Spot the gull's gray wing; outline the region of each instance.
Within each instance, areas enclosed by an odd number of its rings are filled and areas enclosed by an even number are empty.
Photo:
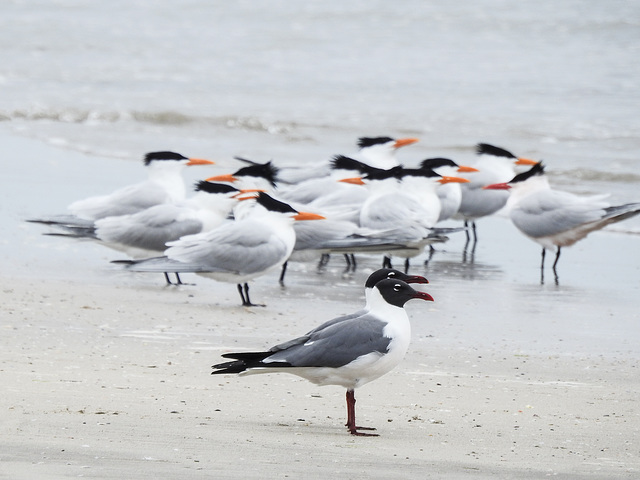
[[[359,317],[341,321],[337,321],[321,329],[312,330],[309,334],[281,345],[287,347],[276,352],[263,360],[263,364],[267,365],[272,362],[285,362],[293,367],[328,367],[337,368],[348,364],[362,356],[376,352],[382,355],[387,352],[391,338],[384,336],[384,328],[388,324],[368,313]]]

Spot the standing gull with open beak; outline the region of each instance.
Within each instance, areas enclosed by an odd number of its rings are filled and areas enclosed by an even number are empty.
[[[328,322],[300,337],[276,346],[265,352],[244,352],[223,354],[233,360],[213,366],[215,374],[239,373],[244,374],[283,372],[297,375],[319,385],[338,385],[346,388],[347,418],[346,426],[352,435],[363,436],[377,436],[360,430],[375,430],[374,428],[357,426],[355,415],[355,389],[393,370],[405,356],[410,342],[411,328],[408,316],[403,307],[410,299],[434,300],[428,293],[417,291],[405,282],[394,278],[385,278],[375,284],[367,301],[368,308],[361,313]]]

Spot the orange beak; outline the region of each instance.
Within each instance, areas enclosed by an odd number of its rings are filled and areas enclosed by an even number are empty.
[[[340,182],[358,185],[365,185],[365,183],[362,179],[361,177],[354,177],[350,178],[347,178],[339,180],[338,181]]]
[[[233,195],[232,194],[232,198],[236,198],[243,194],[259,192],[264,192],[264,190],[262,189],[242,189],[237,193]],[[249,197],[241,198],[238,199],[241,200],[252,198],[256,198],[252,196]]]
[[[210,177],[206,179],[206,181],[213,182],[234,182],[238,180],[238,179],[231,174],[226,174],[222,175],[219,175]]]
[[[497,184],[492,184],[484,186],[483,189],[494,190],[507,190],[511,188],[513,188],[507,183],[495,183]]]
[[[471,181],[465,178],[448,176],[443,176],[437,181],[442,184],[453,183],[468,183]]]
[[[467,166],[459,166],[459,168],[457,170],[458,173],[465,173],[478,172],[479,170],[473,167]]]
[[[417,138],[400,138],[402,139],[397,139],[394,145],[394,148],[398,148],[412,144],[417,142],[420,140]]]
[[[539,163],[534,160],[529,159],[525,158],[521,158],[519,157],[515,163],[517,165],[525,165],[532,166],[538,164],[536,163]]]
[[[306,212],[298,212],[298,214],[293,217],[296,220],[319,220],[326,219],[326,217],[314,213]]]
[[[189,163],[188,161],[187,166],[202,165],[211,165],[216,163],[214,162],[209,160],[194,158],[189,158]]]
[[[251,195],[243,197],[239,196],[233,196],[237,198],[237,200],[242,201],[254,199],[256,199],[256,196],[254,195]]]

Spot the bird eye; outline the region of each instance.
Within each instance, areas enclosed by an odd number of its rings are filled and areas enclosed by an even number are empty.
[[[401,290],[401,285],[399,284],[395,284],[394,287],[394,291],[398,292],[399,291]]]
[[[395,277],[395,272],[389,272],[388,274],[388,278]]]

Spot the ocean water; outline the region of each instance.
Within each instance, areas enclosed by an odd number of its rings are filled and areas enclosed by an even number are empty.
[[[614,204],[640,200],[640,1],[618,0],[599,2],[568,0],[453,2],[422,1],[288,1],[122,0],[6,0],[0,3],[0,142],[3,146],[0,220],[8,226],[0,242],[5,275],[65,278],[90,277],[92,281],[118,282],[107,262],[119,256],[101,246],[42,236],[43,228],[23,223],[25,218],[62,212],[71,201],[133,183],[145,176],[139,160],[145,152],[166,149],[217,161],[217,174],[237,170],[236,155],[287,165],[310,165],[339,153],[353,153],[358,136],[416,136],[422,141],[399,151],[399,159],[408,166],[430,156],[448,156],[461,163],[473,162],[476,142],[494,143],[522,156],[545,160],[554,186],[579,193],[609,193]],[[460,238],[453,239],[426,269],[447,319],[437,338],[464,338],[468,319],[478,316],[488,345],[495,345],[510,320],[514,344],[553,342],[555,327],[563,338],[579,333],[563,345],[573,352],[637,352],[638,295],[640,272],[639,217],[592,236],[562,254],[560,286],[538,284],[539,248],[501,219],[479,222],[481,238],[474,262],[464,258]],[[341,278],[342,264],[335,263],[330,276],[314,277],[312,266],[291,266],[292,283],[321,288]],[[272,277],[256,280],[257,290],[279,296]],[[198,280],[203,295],[210,295],[212,282]],[[375,268],[378,259],[363,259],[366,268]],[[361,285],[350,282],[353,295],[361,295]],[[491,301],[496,291],[504,293],[498,303]],[[219,289],[236,290],[233,285],[216,285]],[[331,289],[317,293],[331,299]],[[455,336],[446,330],[453,321]],[[415,272],[425,270],[419,259]]]
[[[96,2],[88,0],[6,0],[0,6],[0,46],[4,56],[0,69],[0,126],[16,134],[37,138],[53,145],[104,157],[139,159],[143,152],[165,148],[230,160],[236,154],[288,164],[303,164],[354,151],[356,138],[363,135],[418,136],[422,142],[400,153],[407,165],[437,154],[464,161],[473,158],[473,146],[480,141],[498,144],[520,155],[546,160],[557,183],[577,191],[593,192],[614,191],[621,201],[631,200],[640,183],[640,88],[640,3],[628,0],[606,2],[489,0],[484,2],[366,1],[343,2],[333,1],[183,1],[152,0]]]

